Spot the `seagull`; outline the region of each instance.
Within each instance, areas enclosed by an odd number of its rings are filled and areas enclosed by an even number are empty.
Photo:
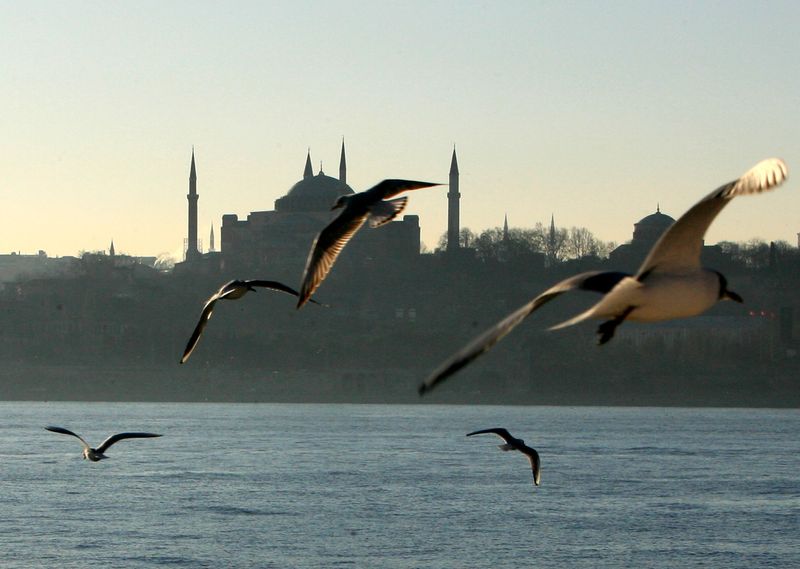
[[[55,426],[47,426],[45,429],[52,432],[63,434],[70,435],[79,439],[83,446],[83,458],[95,462],[108,458],[104,453],[108,448],[120,440],[132,438],[144,438],[159,437],[163,435],[158,434],[139,432],[120,433],[108,437],[99,447],[95,448],[90,447],[82,437],[75,433],[67,429]]]
[[[230,300],[238,299],[242,297],[250,291],[256,291],[256,287],[266,288],[298,296],[297,291],[277,281],[259,280],[232,280],[224,285],[206,301],[198,322],[187,344],[182,357],[179,363],[182,364],[186,362],[197,344],[202,333],[212,315],[216,302],[221,299]],[[316,304],[321,304],[312,300]]]
[[[540,461],[539,456],[536,450],[524,444],[524,440],[515,438],[504,428],[491,428],[468,433],[466,436],[489,433],[496,434],[504,440],[505,444],[499,445],[499,448],[504,451],[516,450],[521,452],[526,455],[530,462],[532,470],[534,483],[537,487],[540,482]]]
[[[700,266],[700,256],[706,231],[716,216],[730,200],[737,196],[759,193],[775,188],[788,177],[787,165],[781,159],[771,158],[760,162],[737,179],[721,186],[702,199],[673,224],[655,244],[636,274],[594,271],[582,273],[561,281],[512,313],[479,336],[437,368],[417,389],[422,395],[484,353],[541,306],[565,292],[576,290],[586,290],[604,294],[601,300],[586,311],[549,329],[560,329],[590,319],[606,320],[598,327],[598,345],[606,344],[614,335],[616,328],[626,320],[652,322],[699,315],[721,300],[743,301],[740,295],[728,289],[727,278],[717,271]]]
[[[297,308],[301,308],[323,281],[335,262],[337,257],[348,242],[368,219],[371,228],[379,227],[391,221],[406,208],[408,197],[388,199],[404,191],[437,186],[442,184],[398,179],[386,179],[366,191],[350,195],[340,196],[330,210],[344,208],[342,212],[318,234],[313,243],[305,267]]]

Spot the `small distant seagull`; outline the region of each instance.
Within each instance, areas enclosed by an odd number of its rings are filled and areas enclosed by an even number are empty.
[[[466,436],[489,433],[498,435],[506,442],[498,447],[504,451],[516,450],[521,452],[526,455],[530,462],[532,470],[534,483],[537,487],[540,482],[540,461],[539,456],[536,450],[524,444],[524,440],[515,438],[504,428],[491,428],[468,433]]]
[[[378,227],[391,221],[405,209],[408,198],[388,199],[404,191],[441,185],[436,183],[395,179],[387,179],[368,190],[351,195],[340,196],[331,209],[344,208],[342,212],[318,234],[313,243],[305,267],[297,308],[301,308],[308,300],[324,279],[331,269],[342,249],[368,219],[372,228]]]
[[[199,320],[187,344],[182,357],[179,363],[183,364],[190,356],[196,345],[213,312],[216,302],[223,299],[228,300],[233,300],[241,298],[249,291],[256,291],[256,287],[260,287],[287,293],[295,296],[299,296],[297,291],[277,281],[259,280],[233,280],[223,285],[214,295],[208,299],[204,307]],[[319,305],[316,301],[311,301]]]
[[[739,178],[716,189],[691,208],[660,237],[635,275],[619,272],[586,272],[561,281],[512,313],[475,339],[434,371],[419,387],[418,392],[422,395],[488,350],[538,308],[561,294],[575,289],[592,291],[605,294],[600,301],[585,312],[549,329],[554,330],[573,325],[588,319],[608,319],[598,327],[598,342],[601,346],[612,338],[616,328],[626,320],[652,322],[699,315],[721,300],[743,301],[740,296],[727,288],[727,279],[719,272],[701,267],[700,262],[704,234],[716,216],[730,200],[737,196],[764,192],[780,185],[787,178],[787,167],[781,159],[771,158],[760,162]]]
[[[132,438],[149,438],[163,436],[158,434],[138,432],[122,433],[116,434],[109,437],[97,448],[91,448],[82,437],[75,433],[64,428],[53,426],[47,426],[45,429],[52,432],[69,435],[77,438],[83,444],[83,459],[87,459],[94,462],[108,458],[104,453],[107,449],[120,440]]]

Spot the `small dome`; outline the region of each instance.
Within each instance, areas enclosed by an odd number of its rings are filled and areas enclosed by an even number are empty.
[[[335,178],[326,175],[321,172],[315,176],[309,176],[296,183],[285,196],[275,201],[275,211],[288,212],[313,211],[329,211],[331,207],[339,196],[355,193],[348,185]]]

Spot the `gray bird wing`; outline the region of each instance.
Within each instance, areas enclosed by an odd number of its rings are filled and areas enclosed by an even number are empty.
[[[775,188],[785,180],[788,174],[787,166],[781,159],[771,158],[758,163],[739,178],[716,189],[701,200],[676,221],[661,237],[652,249],[637,273],[637,278],[652,271],[690,269],[699,268],[704,234],[717,215],[730,200],[737,196],[764,192]]]
[[[530,462],[532,470],[534,484],[538,486],[540,482],[541,471],[540,470],[540,460],[538,452],[534,449],[523,444],[523,448],[519,450],[525,454],[528,458]]]
[[[502,438],[506,443],[510,443],[511,441],[515,440],[513,436],[504,428],[490,428],[488,429],[478,430],[467,434],[466,436],[471,436],[479,434],[495,434]]]
[[[131,432],[127,433],[121,433],[110,436],[105,440],[102,443],[96,450],[97,452],[102,453],[118,441],[131,438],[150,438],[163,436],[159,434],[140,432]]]
[[[245,284],[256,287],[260,287],[286,293],[299,298],[299,293],[294,289],[284,284],[277,281],[263,280],[253,279],[255,280],[247,280],[243,281]],[[321,304],[313,299],[309,299],[309,302],[320,305]]]
[[[331,269],[341,251],[353,236],[361,227],[367,218],[367,213],[354,213],[352,209],[345,207],[344,211],[319,233],[314,241],[306,263],[297,306],[299,308],[303,306],[325,278]]]
[[[363,193],[367,194],[373,201],[384,200],[393,197],[405,191],[430,187],[441,185],[442,184],[417,181],[398,179],[385,179]]]
[[[531,314],[544,304],[564,293],[575,289],[606,293],[612,289],[621,279],[629,275],[619,272],[608,272],[592,271],[579,274],[561,281],[532,300],[516,310],[472,341],[437,368],[418,388],[418,393],[422,395],[487,351]]]
[[[198,322],[188,342],[179,363],[184,364],[187,360],[196,346],[202,333],[208,322],[213,312],[216,301],[223,297],[228,293],[215,293],[206,303],[201,314]]]
[[[76,437],[82,444],[85,449],[92,448],[88,444],[82,437],[75,433],[67,429],[55,426],[46,426],[45,429],[52,432],[69,435]]]
[[[369,213],[369,224],[371,228],[379,227],[390,222],[398,216],[405,208],[407,204],[408,198],[405,196],[391,200],[381,200],[368,207]]]

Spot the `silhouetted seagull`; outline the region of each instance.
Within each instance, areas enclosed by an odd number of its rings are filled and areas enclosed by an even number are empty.
[[[490,428],[469,433],[465,436],[470,436],[480,434],[496,434],[504,440],[505,444],[499,446],[500,449],[504,451],[516,450],[526,455],[530,462],[532,470],[534,483],[537,487],[540,482],[540,461],[539,456],[536,450],[524,444],[524,440],[515,438],[504,428]]]
[[[120,440],[132,438],[149,438],[163,436],[159,434],[137,432],[121,433],[110,436],[97,448],[91,448],[82,437],[75,433],[64,428],[53,426],[47,426],[45,429],[52,432],[69,435],[77,438],[83,444],[83,459],[87,459],[94,462],[108,458],[104,453],[107,449]]]
[[[190,356],[196,345],[213,312],[215,304],[219,300],[233,300],[241,298],[249,291],[256,291],[256,287],[260,287],[287,293],[298,297],[298,292],[290,287],[281,283],[276,281],[260,280],[233,280],[223,285],[214,295],[207,300],[200,317],[199,321],[194,330],[187,344],[182,357],[179,363],[183,364]],[[312,300],[313,303],[320,304],[317,302]]]
[[[691,208],[660,237],[635,275],[618,272],[586,272],[561,281],[512,313],[478,337],[440,366],[417,389],[421,395],[484,353],[542,305],[565,292],[577,289],[604,293],[604,298],[585,312],[550,329],[559,329],[590,319],[608,319],[598,327],[598,343],[603,345],[613,337],[616,327],[626,320],[650,322],[693,316],[703,313],[720,300],[742,301],[740,296],[727,288],[727,279],[719,272],[701,267],[700,262],[704,234],[715,217],[730,200],[737,196],[764,192],[781,184],[787,178],[787,167],[781,159],[773,158],[760,162],[739,178],[716,189]]]
[[[325,278],[342,250],[348,242],[368,219],[372,228],[378,227],[391,221],[405,209],[408,198],[388,199],[404,191],[441,185],[436,183],[395,179],[386,179],[366,191],[339,197],[331,209],[344,208],[342,212],[318,234],[313,243],[305,266],[297,308],[302,307]]]

